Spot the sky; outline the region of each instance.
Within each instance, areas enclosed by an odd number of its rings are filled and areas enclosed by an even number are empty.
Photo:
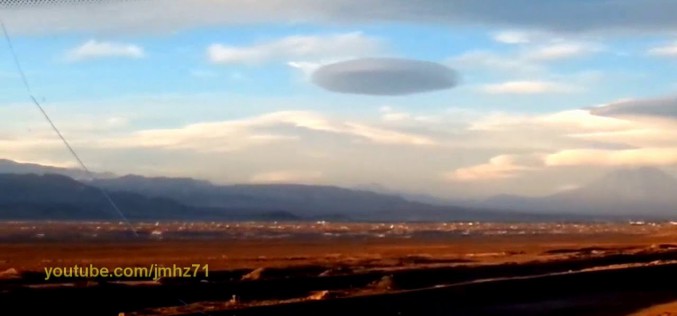
[[[250,1],[240,0],[132,0],[70,1],[59,4],[0,4],[0,17],[6,26],[34,94],[90,169],[121,174],[192,177],[223,183],[307,183],[423,194],[447,198],[480,198],[499,194],[544,195],[576,187],[615,169],[648,166],[677,171],[677,36],[677,2],[654,0],[554,0],[550,1],[502,0],[325,0]],[[28,97],[7,45],[0,45],[0,158],[64,167],[78,166]]]

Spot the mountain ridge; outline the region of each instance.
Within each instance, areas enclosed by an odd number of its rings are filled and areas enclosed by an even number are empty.
[[[89,178],[89,175],[84,171],[80,169],[47,166],[33,163],[21,163],[14,161],[0,158],[0,173],[5,174],[28,174],[30,173],[39,175],[48,174],[58,174],[67,176],[76,179],[84,180]],[[115,177],[115,174],[108,172],[95,172],[91,174],[96,177],[103,178]]]
[[[11,220],[120,220],[119,215],[99,188],[75,180],[63,175],[47,174],[43,175],[29,174],[0,174],[0,219]],[[144,196],[133,192],[122,191],[108,193],[129,220],[256,220],[260,219],[271,220],[295,220],[299,218],[291,213],[276,210],[264,210],[246,213],[220,210],[219,209],[188,206],[168,198]]]
[[[48,170],[65,171],[31,164],[29,168],[13,168],[10,173],[0,173],[0,219],[24,219],[28,220],[51,219],[67,220],[96,219],[115,219],[100,190],[106,190],[131,220],[325,220],[342,221],[433,221],[466,220],[534,220],[532,214],[508,213],[449,206],[438,206],[409,201],[400,196],[329,186],[318,186],[303,184],[251,184],[217,185],[207,181],[188,178],[148,177],[133,175],[111,178],[97,178],[90,181],[78,181],[65,175],[49,174]],[[38,167],[40,174],[28,173]]]
[[[634,168],[617,170],[581,187],[542,197],[526,197],[510,195],[500,195],[478,202],[461,201],[455,202],[424,196],[426,201],[419,201],[416,195],[377,192],[324,185],[294,184],[235,184],[221,185],[193,178],[149,177],[137,175],[127,175],[119,177],[100,177],[87,181],[78,182],[88,190],[98,188],[134,200],[132,204],[153,207],[152,201],[175,211],[188,209],[205,218],[246,218],[251,215],[271,214],[278,211],[282,218],[309,220],[314,219],[381,221],[492,220],[523,220],[560,218],[565,219],[616,216],[675,216],[677,201],[677,179],[656,168]],[[54,170],[67,174],[72,173],[69,169],[48,167],[32,164],[27,166],[17,163],[10,173],[5,172],[12,161],[0,160],[0,174],[24,174],[37,169],[47,179],[53,179],[48,172]],[[149,217],[162,217],[157,214]]]
[[[486,207],[494,207],[500,205],[507,209],[516,209],[526,211],[553,212],[573,212],[606,215],[620,215],[677,216],[677,178],[672,176],[657,168],[647,167],[630,168],[618,169],[580,187],[542,197],[527,197],[512,195],[498,195],[477,204]]]

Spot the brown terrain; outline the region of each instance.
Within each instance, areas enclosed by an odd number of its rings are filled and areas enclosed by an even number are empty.
[[[677,227],[674,223],[569,223],[565,224],[473,223],[215,223],[152,223],[134,224],[140,236],[135,237],[124,224],[116,223],[43,223],[8,222],[0,224],[0,302],[9,310],[19,310],[28,315],[342,315],[349,313],[379,315],[670,315],[677,312],[677,290],[674,280],[677,270]],[[209,264],[209,277],[148,279],[53,279],[45,282],[44,267],[91,264],[99,267]]]

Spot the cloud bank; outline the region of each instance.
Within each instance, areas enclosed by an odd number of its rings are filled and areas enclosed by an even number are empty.
[[[202,0],[139,0],[135,1],[92,1],[82,5],[12,7],[0,6],[0,10],[13,11],[5,15],[7,24],[19,33],[52,33],[106,31],[143,32],[174,31],[188,28],[221,25],[266,23],[305,23],[320,24],[384,22],[402,21],[427,24],[470,25],[488,25],[521,29],[538,29],[560,32],[605,32],[633,34],[648,32],[672,32],[677,30],[677,21],[672,13],[677,12],[677,2],[658,0],[637,1],[633,0],[585,1],[558,0],[544,1],[520,0],[507,1],[503,0],[423,0],[419,1],[399,0],[278,0],[258,1],[238,0],[224,1]],[[521,41],[513,37],[506,41]]]
[[[465,195],[486,192],[547,194],[562,184],[577,183],[615,167],[644,166],[677,167],[677,120],[664,120],[659,124],[651,120],[640,120],[593,115],[586,109],[540,114],[490,113],[478,111],[463,114],[462,108],[443,110],[408,109],[396,104],[373,109],[373,116],[342,117],[338,114],[307,110],[264,112],[250,116],[225,118],[206,116],[183,123],[174,121],[163,128],[144,128],[138,125],[139,120],[157,119],[159,106],[150,108],[133,101],[134,111],[126,115],[119,110],[56,116],[63,131],[95,170],[108,170],[120,173],[201,177],[219,182],[298,182],[355,185],[378,181],[403,190]],[[73,160],[37,112],[25,111],[25,103],[10,107],[0,107],[0,116],[21,118],[0,128],[0,157],[24,161],[64,163]],[[91,129],[83,129],[82,122],[92,122]],[[82,108],[91,107],[90,102],[83,102]],[[26,125],[33,130],[26,135]],[[302,108],[310,105],[294,104]]]

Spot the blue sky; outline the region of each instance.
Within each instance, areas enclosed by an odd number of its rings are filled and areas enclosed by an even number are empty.
[[[533,4],[543,15],[519,12],[519,3],[507,13],[496,0],[472,2],[456,0],[446,3],[428,0],[413,8],[409,2],[331,0],[321,7],[309,1],[247,3],[196,0],[189,6],[185,2],[170,0],[163,15],[148,8],[158,1],[112,2],[104,5],[16,8],[1,8],[16,51],[35,93],[93,169],[125,173],[200,177],[221,183],[298,182],[356,187],[377,183],[392,190],[431,194],[444,197],[483,196],[501,193],[540,195],[581,184],[610,169],[649,165],[672,171],[677,163],[677,145],[668,136],[677,135],[676,111],[677,67],[677,38],[671,35],[677,27],[656,2],[594,1],[586,7],[563,1]],[[455,71],[460,81],[454,88],[403,95],[370,95],[333,92],[315,83],[312,75],[324,66],[363,58],[390,58],[432,62]],[[28,100],[5,44],[0,51],[0,154],[3,158],[62,166],[75,165]],[[416,83],[404,73],[373,84],[387,87],[396,81]],[[593,108],[620,109],[623,115],[600,115],[588,111]],[[606,13],[610,10],[629,12],[622,21]],[[660,110],[648,111],[646,104],[658,102]]]
[[[258,65],[237,64],[221,65],[210,62],[205,48],[214,43],[243,47],[269,42],[296,35],[321,37],[359,32],[364,36],[383,42],[381,51],[365,56],[391,56],[434,61],[463,68],[465,61],[450,62],[453,58],[475,52],[489,53],[508,60],[515,57],[526,45],[514,45],[497,42],[494,38],[500,30],[485,28],[454,28],[430,26],[389,24],[385,25],[353,25],[336,27],[260,25],[250,26],[197,28],[173,34],[150,36],[145,34],[101,35],[75,35],[65,34],[37,36],[18,36],[13,40],[36,92],[55,101],[70,101],[152,94],[179,94],[226,93],[272,97],[307,96],[337,99],[351,99],[345,96],[334,96],[304,81],[301,73],[288,66],[285,60],[277,60]],[[676,61],[647,55],[647,50],[665,43],[666,39],[648,37],[634,38],[617,38],[610,41],[588,40],[596,45],[604,45],[600,52],[576,54],[546,62],[547,74],[522,75],[513,72],[488,69],[459,70],[462,84],[457,89],[402,98],[386,98],[385,102],[405,103],[423,101],[425,108],[446,107],[473,101],[469,106],[493,110],[512,110],[530,112],[547,112],[611,101],[621,97],[644,97],[671,93],[677,80],[675,72]],[[549,77],[561,77],[563,82],[587,75],[609,76],[593,91],[583,91],[563,98],[545,94],[538,96],[538,100],[531,95],[524,97],[488,95],[472,90],[473,86],[503,82],[518,78],[537,81]],[[143,49],[144,58],[112,56],[73,61],[68,60],[68,52],[91,40],[122,45],[133,45]],[[5,80],[2,91],[2,101],[17,102],[25,99],[24,91],[17,88],[21,81]],[[6,77],[15,72],[6,49],[1,65]],[[382,102],[367,98],[359,98],[369,103]],[[550,99],[547,106],[543,106],[542,98]]]

